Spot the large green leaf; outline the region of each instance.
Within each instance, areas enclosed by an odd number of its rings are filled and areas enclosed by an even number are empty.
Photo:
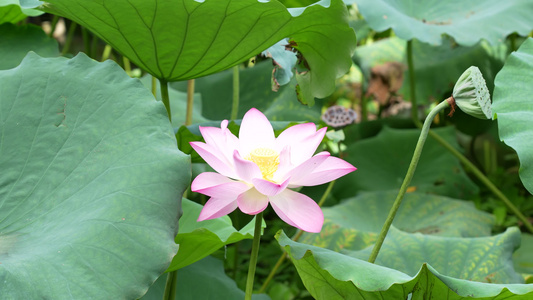
[[[309,65],[313,96],[324,97],[332,93],[335,87],[335,79],[348,71],[351,65],[350,57],[355,47],[355,33],[347,24],[347,9],[341,0],[325,0],[304,9],[293,9],[289,11],[276,0],[265,2],[254,0],[237,1],[231,0],[210,0],[201,2],[192,0],[169,1],[153,0],[116,0],[111,3],[101,0],[48,0],[45,9],[69,18],[90,29],[140,67],[158,78],[170,81],[182,80],[200,77],[227,69],[256,55],[284,38],[288,38],[295,44],[294,48],[302,52]]]
[[[375,137],[366,139],[350,144],[343,153],[343,158],[356,166],[358,170],[338,179],[333,190],[338,199],[353,197],[359,191],[395,190],[400,187],[407,170],[420,133],[419,129],[394,129],[386,127]],[[418,191],[429,192],[461,199],[468,199],[477,194],[479,189],[468,177],[457,159],[432,138],[428,138],[426,142],[415,173],[410,185]],[[437,133],[452,145],[458,147],[453,127],[434,129]]]
[[[238,288],[234,280],[227,276],[224,271],[223,262],[213,257],[208,256],[180,270],[177,274],[176,289],[176,300],[231,300],[244,298],[244,292]],[[160,300],[163,296],[167,274],[161,276],[140,300]],[[270,299],[266,294],[254,294],[252,300],[266,300]]]
[[[455,278],[441,274],[430,265],[425,263],[416,267],[420,269],[417,274],[412,277],[400,271],[377,265],[330,250],[295,242],[290,239],[282,232],[277,237],[278,241],[289,254],[309,292],[318,300],[355,299],[462,299],[466,298],[485,299],[505,299],[510,298],[523,300],[530,299],[533,295],[533,285],[517,284],[490,284]],[[520,234],[517,229],[513,228],[498,236],[486,238],[478,238],[480,243],[493,243],[499,241],[516,245],[519,241]],[[480,276],[486,271],[486,276],[490,276],[489,271],[497,267],[492,267],[482,270],[485,266],[477,261],[462,260],[459,264],[468,268],[479,268]],[[456,247],[450,247],[440,254],[443,259],[454,254]],[[450,264],[458,264],[457,260],[449,260],[445,261]],[[468,258],[468,251],[461,251],[465,253],[464,259]],[[493,264],[500,264],[501,260],[495,260]],[[508,246],[504,244],[505,249],[510,250]],[[507,258],[512,254],[506,253]]]
[[[405,40],[416,39],[434,45],[440,45],[443,33],[453,37],[459,45],[471,46],[484,39],[495,45],[505,39],[511,33],[516,32],[521,35],[527,35],[533,27],[533,2],[526,0],[509,0],[504,2],[497,0],[476,0],[466,1],[456,0],[440,1],[436,0],[428,1],[404,0],[354,0],[360,12],[372,28],[377,31],[383,31],[391,27],[397,36]]]
[[[478,66],[483,74],[491,91],[496,74],[502,67],[507,54],[507,47],[502,42],[491,47],[485,40],[471,47],[454,45],[450,38],[445,38],[440,46],[433,46],[417,41],[413,41],[413,55],[416,85],[416,94],[422,103],[430,103],[442,100],[450,96],[455,83],[462,73],[470,66]],[[354,55],[354,60],[360,67],[366,78],[370,78],[370,69],[374,66],[393,61],[402,63],[406,66],[406,42],[396,37],[379,41],[375,43],[358,47]],[[403,75],[404,81],[399,93],[405,100],[410,98],[408,71],[406,67]]]
[[[456,278],[489,283],[523,283],[523,278],[513,269],[512,253],[520,244],[520,231],[516,228],[508,229],[505,233],[489,237],[468,238],[450,237],[441,237],[417,233],[413,234],[404,232],[393,227],[392,226],[376,260],[377,264],[401,271],[411,276],[415,276],[422,264],[427,263],[444,275]],[[372,246],[364,250],[356,252],[350,252],[349,255],[366,260],[370,257]]]
[[[0,25],[0,70],[9,69],[15,67],[19,64],[29,51],[35,52],[41,56],[46,57],[52,57],[59,56],[58,44],[56,40],[47,36],[40,27],[30,24],[18,26],[8,23]]]
[[[347,199],[342,203],[336,206],[323,208],[325,220],[321,233],[304,233],[301,239],[302,242],[338,251],[349,250],[360,250],[374,243],[386,219],[388,213],[397,195],[397,191],[390,191],[386,192],[379,191],[375,192],[366,192],[353,198]],[[406,232],[417,233],[439,236],[473,237],[490,235],[494,219],[492,215],[476,210],[472,203],[440,196],[417,193],[407,193],[393,222],[394,226]]]
[[[298,103],[294,89],[294,80],[288,84],[280,87],[277,93],[271,90],[272,65],[270,61],[266,61],[257,64],[253,67],[240,69],[240,94],[238,118],[242,118],[247,111],[253,107],[261,110],[271,121],[304,121],[319,122],[321,114],[319,105],[312,107],[305,106]],[[232,70],[228,70],[201,78],[195,80],[195,90],[202,95],[202,115],[206,118],[212,120],[218,120],[229,119],[232,106],[232,81],[233,79]],[[183,92],[186,92],[186,82],[177,82],[170,85]]]
[[[190,159],[177,150],[176,142],[163,105],[157,102],[138,80],[129,78],[123,70],[113,62],[98,63],[81,54],[70,60],[63,58],[42,58],[31,52],[18,67],[0,72],[0,199],[0,294],[2,299],[133,299],[142,295],[161,273],[167,268],[178,248],[174,240],[178,227],[178,218],[181,211],[181,195],[190,182]]]
[[[176,243],[180,245],[179,251],[173,260],[167,271],[177,270],[195,262],[211,254],[226,245],[234,243],[244,239],[252,239],[254,230],[255,218],[238,232],[233,226],[231,220],[228,216],[200,222],[196,222],[202,208],[200,204],[184,199],[182,204],[183,214],[179,223],[180,231],[176,237]]]
[[[495,87],[493,99],[493,111],[497,116],[500,139],[517,151],[520,161],[520,177],[524,185],[530,193],[533,193],[533,99],[533,86],[529,83],[533,82],[533,38],[528,38],[521,46],[518,51],[514,52],[510,55],[503,68],[498,74],[495,80]]]

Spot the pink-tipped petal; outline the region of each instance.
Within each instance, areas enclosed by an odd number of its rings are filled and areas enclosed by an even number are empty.
[[[264,195],[269,196],[273,196],[278,194],[284,190],[287,186],[289,184],[290,178],[287,179],[283,182],[279,184],[259,178],[253,178],[252,182],[254,186],[257,190],[258,191]]]
[[[267,206],[269,202],[268,197],[258,192],[255,188],[252,188],[238,196],[237,201],[239,209],[243,212],[247,214],[254,215],[259,213],[263,211]]]
[[[238,140],[227,128],[223,129],[214,127],[200,127],[199,128],[202,135],[207,144],[215,149],[223,155],[219,155],[227,165],[233,165],[233,161],[232,157],[234,150],[238,148],[239,144]]]
[[[271,148],[274,146],[275,138],[273,129],[267,118],[259,110],[252,108],[243,117],[239,133],[240,149],[240,153],[243,155],[247,155],[254,149],[262,147]]]
[[[191,190],[195,192],[201,193],[211,197],[220,197],[222,196],[236,199],[238,195],[242,193],[251,188],[250,186],[242,182],[232,180],[220,174],[212,172],[205,172],[198,175],[194,180],[191,185]]]
[[[235,165],[236,172],[240,179],[246,182],[251,183],[253,178],[262,178],[262,175],[260,169],[254,162],[247,160],[243,159],[240,155],[238,151],[234,151],[233,157]]]
[[[201,211],[197,221],[202,221],[216,218],[221,217],[230,213],[236,209],[238,205],[236,199],[237,198],[227,198],[225,197],[219,198],[211,197],[206,203]]]
[[[320,208],[317,203],[306,195],[287,189],[281,193],[270,198],[271,205],[277,214],[283,221],[304,231],[311,232],[320,232],[324,221],[324,216]]]
[[[288,128],[281,133],[276,140],[276,147],[278,151],[289,145],[291,146],[291,158],[292,164],[296,166],[312,157],[318,146],[322,140],[326,132],[327,128],[322,128],[316,132],[316,125],[313,123],[306,123],[304,124],[299,124]]]
[[[205,160],[207,164],[211,166],[214,170],[223,175],[229,177],[238,179],[237,174],[234,169],[232,165],[227,164],[226,160],[224,159],[224,155],[219,151],[210,145],[200,142],[190,142],[190,144],[195,151]]]
[[[302,180],[304,179],[323,163],[330,155],[329,153],[324,151],[319,153],[305,161],[287,173],[286,177],[287,176],[291,178],[290,185],[293,186],[301,186],[307,184],[301,184],[306,182]]]
[[[313,186],[323,184],[329,182],[345,175],[356,170],[354,166],[347,162],[341,159],[334,157],[329,156],[326,160],[310,173],[305,176],[300,178],[296,180],[291,179],[289,186],[290,187],[307,186]]]

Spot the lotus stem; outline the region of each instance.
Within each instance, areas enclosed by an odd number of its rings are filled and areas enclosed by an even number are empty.
[[[246,284],[245,296],[245,300],[251,300],[253,291],[254,280],[257,262],[260,243],[261,233],[261,229],[263,212],[256,215],[254,234],[252,249],[249,265],[249,267]]]
[[[163,300],[172,300],[176,299],[176,284],[177,270],[171,272],[169,272],[167,276],[167,279],[163,296]]]
[[[438,104],[428,115],[425,120],[410,164],[407,173],[401,186],[398,194],[389,213],[370,255],[369,262],[374,263],[378,255],[382,245],[397,212],[400,206],[404,196],[414,174],[424,146],[431,125],[435,116],[441,111],[450,105],[447,99]]]
[[[195,79],[189,79],[187,83],[187,104],[186,113],[185,126],[193,125],[192,124],[192,117],[193,113],[194,97],[195,83]]]
[[[170,122],[172,122],[171,112],[169,96],[168,89],[168,83],[166,80],[162,79],[160,79],[160,85],[162,101],[167,111],[168,117]]]
[[[239,65],[237,65],[233,67],[233,89],[232,108],[231,113],[230,120],[234,120],[238,117],[239,103],[240,82],[239,73]]]
[[[51,23],[50,31],[48,35],[48,36],[52,38],[54,37],[54,33],[58,22],[60,17],[58,15],[54,15],[52,20]]]
[[[264,293],[269,284],[270,283],[280,267],[287,257],[287,255],[285,251],[280,255],[280,256],[278,260],[274,266],[271,270],[269,274],[259,291],[259,293]],[[335,179],[328,184],[328,185],[318,204],[321,207],[329,195],[335,183]],[[298,241],[301,236],[303,233],[302,229],[301,231],[299,228],[297,232],[292,239],[294,241]]]
[[[157,96],[157,78],[154,76],[152,76],[151,85],[151,91],[154,96],[155,99]]]
[[[414,69],[413,56],[412,43],[412,39],[407,42],[407,55],[408,69],[410,88],[411,111],[411,113],[412,119],[416,122],[414,123],[419,122],[418,117],[418,112],[416,94],[416,90],[415,73]]]
[[[131,66],[130,61],[127,57],[123,56],[123,59],[124,69],[129,76],[131,77]]]
[[[69,28],[64,46],[62,50],[61,55],[63,55],[67,54],[70,48],[70,46],[72,43],[73,38],[77,25],[78,24],[72,21]]]
[[[112,51],[112,47],[110,45],[106,44],[106,47],[105,45],[104,50],[102,54],[101,62],[102,62],[108,59],[109,58]]]

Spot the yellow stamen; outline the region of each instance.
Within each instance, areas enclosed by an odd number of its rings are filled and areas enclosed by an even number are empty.
[[[267,148],[256,148],[245,158],[255,163],[259,167],[263,177],[266,180],[272,181],[273,175],[277,171],[279,164],[279,153],[273,149]]]

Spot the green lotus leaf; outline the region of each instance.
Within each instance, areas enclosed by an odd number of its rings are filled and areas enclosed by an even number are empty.
[[[489,237],[466,238],[456,237],[444,237],[415,233],[407,233],[392,227],[391,228],[376,260],[377,264],[403,272],[414,277],[422,264],[427,263],[444,275],[456,278],[489,283],[524,283],[523,278],[514,269],[512,259],[512,253],[520,244],[520,231],[514,227],[509,229],[504,233]],[[369,247],[364,250],[358,251],[347,251],[346,254],[361,259],[368,260],[373,247]]]
[[[379,32],[392,28],[397,36],[405,40],[417,39],[423,42],[435,45],[441,45],[443,34],[453,37],[459,45],[471,46],[484,39],[493,44],[503,41],[509,34],[516,32],[523,36],[528,35],[533,27],[533,2],[525,0],[510,0],[503,3],[497,0],[476,0],[466,2],[458,0],[444,1],[385,0],[354,0],[360,12],[372,28]]]
[[[234,243],[244,239],[252,239],[254,230],[255,218],[238,232],[233,226],[231,220],[228,216],[200,222],[196,222],[202,208],[200,204],[184,199],[182,203],[182,208],[184,213],[179,222],[180,231],[176,237],[176,243],[180,245],[179,251],[172,261],[167,271],[177,270],[195,262],[211,254],[226,245]],[[265,227],[264,221],[262,226]]]
[[[24,8],[20,6],[19,0],[0,0],[0,24],[7,22],[12,23],[16,23],[23,20],[29,16],[37,16],[43,14],[43,12],[32,8]]]
[[[159,275],[165,271],[178,249],[174,239],[177,233],[182,194],[190,182],[190,159],[176,149],[176,142],[163,105],[156,101],[137,79],[132,79],[114,62],[99,63],[81,54],[72,59],[60,58],[42,58],[31,52],[18,67],[0,72],[0,198],[0,294],[2,299],[134,299],[142,296]]]
[[[321,233],[304,233],[299,241],[337,251],[352,250],[350,251],[360,250],[374,244],[396,197],[398,191],[377,191],[362,193],[356,197],[344,200],[341,204],[330,207],[323,208],[325,220]],[[393,225],[405,232],[420,233],[437,236],[464,237],[486,236],[490,235],[494,219],[492,215],[478,210],[474,207],[473,203],[441,196],[424,194],[415,192],[406,194],[394,220]]]
[[[201,2],[192,0],[169,1],[153,0],[116,0],[111,3],[101,0],[48,0],[45,7],[47,11],[64,16],[73,20],[94,32],[138,66],[158,78],[168,81],[184,80],[200,77],[227,69],[256,55],[284,38],[289,38],[295,48],[303,54],[309,66],[311,77],[313,96],[322,98],[332,93],[335,87],[335,79],[348,71],[351,65],[350,58],[356,44],[354,31],[348,25],[346,8],[342,0],[324,0],[305,8],[287,10],[282,4],[275,0],[266,2],[254,0],[237,1],[227,0],[210,0]]]
[[[40,27],[32,24],[28,24],[19,26],[10,23],[0,24],[0,70],[10,69],[16,67],[30,50],[44,57],[54,57],[59,56],[58,44],[56,40],[47,36]]]
[[[216,258],[208,256],[194,263],[179,270],[177,274],[176,289],[176,300],[195,300],[199,299],[206,300],[225,300],[244,299],[244,292],[238,288],[234,280],[227,276],[224,271],[223,262]],[[164,293],[167,274],[163,274],[140,300],[158,300],[162,299]],[[252,300],[268,300],[271,298],[264,294],[254,294]]]
[[[282,231],[276,237],[281,246],[286,250],[292,260],[306,287],[313,297],[318,300],[325,299],[329,300],[344,299],[443,299],[451,300],[468,298],[473,299],[503,299],[507,298],[524,300],[529,299],[533,296],[533,285],[519,284],[499,284],[478,282],[450,277],[440,273],[428,263],[418,264],[419,271],[413,277],[397,270],[374,264],[327,249],[295,242],[289,239]],[[494,237],[484,238],[478,238],[490,243],[501,240],[506,244],[501,247],[511,250],[509,246],[519,243],[520,234],[516,228],[512,228],[502,234]],[[478,267],[483,268],[483,264],[465,260],[459,265],[467,267]],[[448,252],[459,251],[464,252],[466,260],[469,250],[449,245]],[[456,265],[458,260],[448,260]],[[501,260],[494,260],[495,265]],[[447,257],[448,253],[440,255]],[[490,267],[486,271],[494,269]],[[485,258],[480,260],[486,262]],[[505,255],[510,256],[510,252]]]
[[[518,51],[514,52],[510,55],[503,68],[498,74],[495,80],[495,86],[492,105],[493,111],[497,116],[500,139],[516,151],[520,160],[520,177],[524,185],[530,193],[533,193],[533,150],[533,121],[533,108],[532,103],[533,87],[529,84],[533,79],[533,38],[528,38],[520,47]]]
[[[400,187],[410,162],[420,133],[419,129],[394,129],[385,127],[377,136],[349,144],[343,154],[343,158],[358,168],[358,170],[338,179],[333,189],[334,195],[339,199],[351,198],[359,191],[372,191],[395,190]],[[468,199],[477,194],[479,189],[469,178],[465,173],[459,161],[455,157],[432,138],[428,138],[426,142],[415,173],[410,184],[416,191],[434,193],[460,199]],[[438,134],[456,148],[458,147],[455,135],[455,130],[451,127],[434,129]]]
[[[524,233],[522,235],[522,240],[520,248],[514,253],[513,258],[514,266],[517,272],[529,275],[533,275],[533,256],[531,255],[533,252],[533,235]]]

